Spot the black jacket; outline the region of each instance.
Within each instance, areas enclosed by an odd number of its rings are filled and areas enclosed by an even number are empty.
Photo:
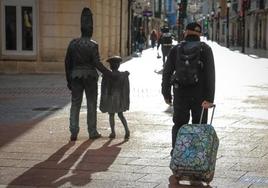
[[[213,103],[214,102],[215,84],[215,74],[214,59],[213,55],[212,50],[207,44],[203,43],[202,48],[200,60],[203,62],[203,67],[200,74],[200,79],[197,85],[189,87],[178,86],[178,97],[192,97],[197,98],[201,100],[206,100]],[[175,71],[175,65],[177,61],[177,53],[178,53],[177,49],[180,43],[172,48],[169,54],[163,71],[162,82],[162,94],[164,98],[170,100],[172,99],[171,94],[171,85],[172,87],[171,78]],[[185,38],[186,46],[196,41],[200,41],[200,38],[198,36],[190,35]]]
[[[107,69],[104,66],[100,61],[99,53],[98,48],[98,44],[94,41],[92,40],[88,37],[80,37],[82,38],[73,39],[70,43],[68,47],[65,59],[65,65],[66,77],[68,85],[70,85],[71,79],[77,77],[83,77],[92,76],[97,78],[98,76],[96,69],[96,68],[101,72],[105,74],[110,74],[111,72]]]

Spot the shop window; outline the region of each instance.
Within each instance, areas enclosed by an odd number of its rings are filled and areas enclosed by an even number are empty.
[[[3,0],[1,4],[2,10],[2,55],[36,55],[36,19],[35,0]]]

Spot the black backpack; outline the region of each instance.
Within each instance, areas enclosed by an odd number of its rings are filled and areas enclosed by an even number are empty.
[[[175,71],[174,80],[175,78],[174,83],[176,83],[180,86],[184,87],[185,86],[194,86],[199,82],[200,78],[200,73],[203,67],[203,63],[201,60],[201,55],[203,43],[198,41],[196,42],[192,42],[192,44],[186,48],[185,49],[186,43],[187,42],[183,41],[178,45],[177,50],[177,57],[175,67],[176,73]]]
[[[170,33],[163,33],[162,36],[162,44],[171,45],[172,43],[172,34]]]

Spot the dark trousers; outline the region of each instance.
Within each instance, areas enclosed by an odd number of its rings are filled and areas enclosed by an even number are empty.
[[[130,132],[129,131],[126,119],[123,114],[123,112],[118,112],[118,114],[117,112],[118,116],[122,123],[124,127],[126,134]],[[109,119],[111,130],[111,132],[115,134],[115,121],[114,117],[115,113],[109,113]]]
[[[151,44],[152,48],[154,48],[156,44],[156,41],[155,40],[151,40]]]
[[[172,128],[172,148],[174,148],[178,131],[184,124],[188,124],[190,119],[190,113],[191,111],[192,123],[193,124],[197,124],[199,123],[202,110],[202,106],[201,105],[203,101],[199,99],[192,97],[188,97],[176,96],[175,94],[174,99],[174,103],[173,101],[174,109],[173,120],[174,124]],[[203,118],[202,119],[202,123],[206,124],[207,122],[207,110],[204,110]]]
[[[169,52],[171,48],[171,46],[162,46],[161,50],[162,48],[162,52],[163,58],[162,56],[163,66],[165,64],[166,60],[166,58],[169,54]]]
[[[79,117],[81,105],[83,97],[83,92],[85,91],[87,102],[87,120],[89,137],[94,135],[97,134],[96,126],[97,118],[97,78],[92,77],[88,76],[87,78],[74,78],[71,83],[72,93],[71,105],[70,116],[70,125],[69,127],[71,134],[76,135],[79,133]]]

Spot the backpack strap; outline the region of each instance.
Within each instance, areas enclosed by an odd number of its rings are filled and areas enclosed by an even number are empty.
[[[203,59],[204,57],[203,52],[205,47],[205,43],[204,42],[200,42],[200,56],[201,68],[203,69],[205,61],[204,63]]]
[[[177,60],[178,58],[182,52],[183,47],[186,43],[187,42],[183,40],[183,41],[180,42],[177,47]]]
[[[202,52],[204,49],[205,43],[204,42],[200,42],[201,47],[200,45],[200,51]]]

